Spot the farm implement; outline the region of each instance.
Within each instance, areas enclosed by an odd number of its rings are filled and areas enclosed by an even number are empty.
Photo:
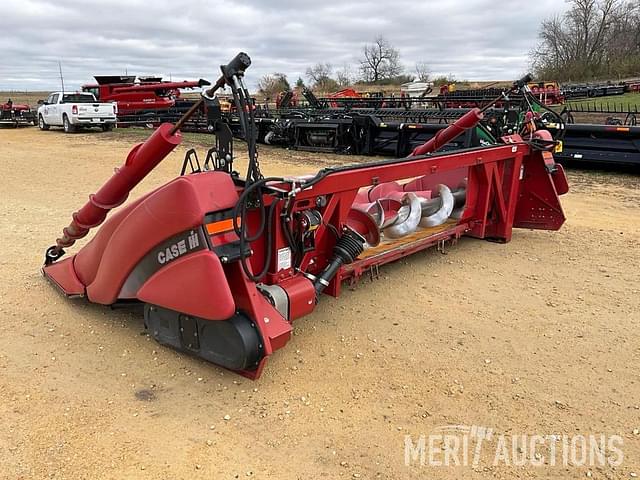
[[[558,230],[566,220],[558,198],[569,189],[562,167],[555,163],[551,152],[555,143],[548,132],[531,128],[524,137],[516,134],[504,136],[499,143],[446,153],[435,152],[479,123],[489,107],[471,109],[405,158],[326,168],[307,176],[262,176],[256,149],[254,113],[243,77],[251,61],[243,52],[222,68],[222,76],[176,124],[162,124],[145,142],[133,147],[122,167],[72,216],[72,221],[45,255],[44,275],[68,296],[85,296],[91,302],[106,305],[133,302],[144,303],[145,326],[158,342],[217,364],[251,378],[260,377],[268,357],[291,339],[292,321],[314,311],[323,293],[338,297],[344,281],[352,281],[388,263],[433,246],[441,246],[465,236],[508,243],[514,228]],[[248,167],[244,177],[234,170],[232,150],[220,140],[202,163],[189,151],[179,177],[125,205],[129,192],[181,142],[180,129],[194,112],[214,100],[215,90],[230,85],[241,126],[248,141]],[[94,237],[72,256],[63,258],[67,249],[99,225]],[[527,79],[514,83],[514,92],[522,88]]]
[[[0,104],[0,125],[14,127],[30,126],[37,124],[35,111],[32,110],[29,105],[23,104],[14,104],[10,98],[5,104]]]
[[[471,109],[487,103],[491,97],[487,95],[455,97],[464,107],[443,102],[440,97],[416,98],[381,98],[368,99],[369,107],[362,107],[363,100],[344,98],[333,108],[329,103],[329,99],[323,98],[318,99],[308,95],[309,106],[267,111],[258,109],[256,113],[256,126],[258,142],[301,150],[361,155],[380,155],[399,158],[406,156],[417,146],[429,140]],[[613,166],[640,165],[640,127],[636,126],[639,113],[636,107],[614,104],[566,105],[560,114],[539,101],[539,96],[527,91],[510,93],[485,111],[484,119],[476,126],[443,148],[453,150],[497,142],[503,136],[527,129],[532,116],[538,128],[548,130],[557,142],[556,159],[561,162],[579,161]],[[575,123],[575,117],[581,114],[606,116],[601,124],[587,123]],[[224,118],[237,136],[242,137],[240,125],[235,114]],[[506,92],[499,89],[492,89],[490,94],[499,95]]]
[[[485,89],[479,94],[451,97],[458,99],[453,105],[441,95],[436,97],[379,97],[367,98],[347,97],[336,100],[332,98],[317,98],[307,91],[302,91],[309,104],[308,108],[298,107],[273,111],[257,109],[256,116],[258,142],[303,150],[362,155],[381,155],[397,157],[405,157],[418,146],[434,137],[440,131],[472,109],[491,104],[490,108],[485,108],[483,119],[476,127],[445,148],[450,150],[494,143],[501,137],[528,129],[531,120],[540,124],[550,121],[555,124],[556,139],[561,140],[564,133],[562,118],[532,94],[528,85],[518,91],[499,89]],[[232,115],[226,119],[237,135],[242,135]]]
[[[82,85],[82,91],[92,93],[101,102],[117,102],[118,114],[118,123],[122,126],[132,125],[159,124],[164,121],[172,121],[179,118],[192,105],[191,101],[182,99],[180,89],[186,89],[201,88],[210,84],[206,80],[170,82],[156,77],[140,77],[136,83],[136,76],[95,76],[96,84]]]
[[[639,90],[639,86],[638,82],[622,82],[615,84],[609,83],[591,84],[568,84],[563,86],[564,97],[568,100],[573,100],[583,98],[588,98],[612,96],[621,95],[627,92],[636,92]]]
[[[554,155],[560,162],[573,161],[603,165],[611,165],[619,167],[640,167],[640,126],[587,124],[566,124],[562,150]],[[549,131],[554,132],[554,126],[550,125]]]
[[[563,149],[557,153],[556,158],[560,161],[576,161],[584,163],[595,163],[599,165],[607,165],[640,167],[640,127],[637,120],[640,115],[637,105],[606,101],[600,102],[567,103],[561,114],[564,124]],[[553,134],[556,128],[556,124],[550,124],[549,129]],[[577,122],[576,117],[583,121]]]

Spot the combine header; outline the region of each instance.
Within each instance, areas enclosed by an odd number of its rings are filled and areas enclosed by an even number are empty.
[[[100,102],[116,102],[118,106],[118,121],[122,124],[130,124],[154,122],[159,122],[164,118],[179,118],[179,112],[186,110],[191,106],[193,102],[180,100],[180,89],[200,88],[210,85],[206,80],[170,82],[154,77],[141,77],[136,84],[134,76],[95,76],[96,84],[90,84],[82,86],[82,91],[92,93]]]
[[[299,177],[264,177],[260,171],[255,144],[253,111],[243,78],[251,60],[243,52],[222,68],[222,76],[175,125],[163,124],[145,142],[132,148],[123,166],[76,213],[55,244],[46,251],[43,274],[69,296],[86,296],[90,302],[108,305],[131,301],[144,303],[145,324],[156,341],[254,378],[259,377],[269,356],[289,342],[292,321],[313,311],[323,293],[338,296],[344,280],[354,280],[382,265],[427,248],[467,236],[505,242],[511,239],[513,227],[559,230],[565,219],[558,197],[569,189],[562,169],[552,158],[553,141],[545,130],[530,131],[525,139],[515,135],[503,138],[502,144],[442,154],[432,153],[465,130],[473,127],[484,117],[481,109],[473,109],[406,158],[322,169],[316,174]],[[190,151],[180,177],[123,206],[130,191],[181,142],[180,128],[202,105],[212,101],[215,91],[225,85],[230,86],[249,151],[249,165],[244,179],[234,170],[230,150],[218,144],[201,166]],[[101,224],[94,237],[74,255],[62,260],[65,250]],[[516,91],[526,83],[525,78],[513,86]]]

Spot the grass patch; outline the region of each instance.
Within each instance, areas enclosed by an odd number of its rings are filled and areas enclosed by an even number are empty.
[[[622,95],[603,97],[573,101],[568,101],[567,104],[575,108],[588,108],[592,107],[601,108],[614,107],[618,110],[622,110],[626,111],[630,110],[634,111],[636,110],[640,111],[640,93],[626,93]],[[560,110],[564,107],[560,106]]]

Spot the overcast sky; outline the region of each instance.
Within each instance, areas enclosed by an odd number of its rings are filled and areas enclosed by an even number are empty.
[[[481,80],[511,80],[526,72],[529,60],[528,53],[536,44],[538,27],[541,20],[563,11],[565,5],[562,0],[537,0],[533,3],[501,0],[322,0],[318,1],[290,0],[238,1],[198,0],[2,0],[0,59],[0,89],[47,90],[59,88],[58,60],[61,61],[67,89],[76,89],[97,74],[159,75],[176,80],[204,78],[211,80],[218,76],[218,66],[232,58],[239,51],[247,52],[254,63],[246,75],[252,87],[264,73],[285,72],[292,83],[316,62],[328,62],[334,65],[353,64],[355,73],[363,45],[382,33],[400,52],[400,59],[410,74],[418,61],[426,61],[434,74],[452,74],[458,79]]]

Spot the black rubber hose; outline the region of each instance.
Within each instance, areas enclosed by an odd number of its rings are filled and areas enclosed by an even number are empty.
[[[271,253],[273,242],[273,221],[275,216],[275,212],[278,202],[275,198],[269,207],[267,216],[266,235],[266,246],[265,250],[266,254],[263,266],[259,273],[255,274],[251,272],[245,258],[241,259],[241,265],[245,274],[251,280],[255,283],[259,282],[265,275],[268,271],[271,265]],[[241,251],[245,250],[241,237]]]
[[[292,220],[290,208],[288,208],[287,211],[282,213],[283,220],[281,224],[284,235],[290,248],[292,252],[293,262],[293,266],[297,267],[300,260],[300,251],[297,244],[292,227]]]
[[[343,264],[350,264],[363,252],[365,240],[358,234],[348,229],[346,229],[341,237],[337,241],[333,251],[333,255],[331,260],[325,269],[318,276],[314,282],[314,286],[316,293],[317,298],[329,284],[329,283],[336,275]]]
[[[265,212],[265,207],[261,197],[262,194],[261,189],[269,182],[280,182],[285,180],[281,177],[267,177],[259,180],[247,186],[240,196],[233,210],[232,217],[233,227],[240,240],[240,261],[244,272],[253,282],[258,282],[268,269],[270,265],[270,256],[261,270],[260,275],[252,274],[248,266],[246,248],[247,244],[255,241],[263,235],[265,228],[267,228],[267,243],[272,242],[272,225],[267,225],[267,221],[272,223],[272,218],[275,207],[278,202],[275,198],[269,209],[269,213]],[[256,232],[253,236],[248,235],[247,214],[247,204],[253,192],[257,193],[258,197],[260,216],[260,225]],[[240,217],[241,223],[237,224]],[[271,249],[268,247],[267,252]]]

